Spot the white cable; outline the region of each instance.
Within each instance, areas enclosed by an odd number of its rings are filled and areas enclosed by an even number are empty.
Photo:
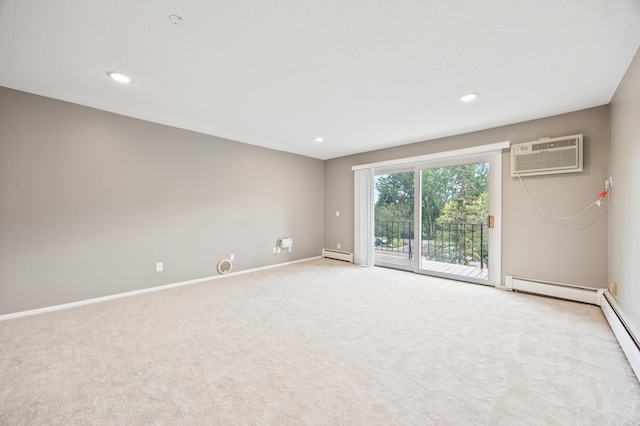
[[[594,206],[599,206],[601,201],[604,197],[600,197],[600,198],[583,209],[578,213],[572,216],[558,216],[538,206],[533,200],[519,174],[518,175],[519,180],[530,203],[535,208],[540,212],[548,215],[555,219],[562,220],[570,220],[576,218],[586,212],[590,208]]]

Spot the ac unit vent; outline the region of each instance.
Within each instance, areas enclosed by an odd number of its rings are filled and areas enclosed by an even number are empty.
[[[583,171],[583,134],[575,135],[518,144],[511,145],[511,177],[543,175],[549,174],[579,172]]]

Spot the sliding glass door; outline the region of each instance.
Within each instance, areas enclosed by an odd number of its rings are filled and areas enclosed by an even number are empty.
[[[375,265],[407,270],[420,273],[491,285],[500,284],[500,152],[453,158],[446,158],[402,168],[374,170],[374,204],[373,245]]]

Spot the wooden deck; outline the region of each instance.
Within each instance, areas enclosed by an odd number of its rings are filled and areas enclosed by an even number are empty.
[[[488,268],[481,268],[470,266],[431,261],[425,259],[421,259],[420,264],[420,269],[430,271],[455,275],[459,276],[485,280],[488,280]],[[408,253],[396,252],[375,249],[375,265],[396,266],[405,269],[413,269],[414,262],[413,258],[409,259]]]

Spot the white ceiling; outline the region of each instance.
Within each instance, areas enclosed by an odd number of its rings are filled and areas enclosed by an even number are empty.
[[[0,0],[0,85],[163,124],[322,159],[452,135],[608,104],[640,44],[640,0],[249,0]],[[116,84],[105,74],[113,69],[133,76],[133,84]],[[479,92],[478,100],[465,105],[457,99],[467,92]],[[169,18],[173,13],[182,17],[182,25],[174,25]],[[319,134],[326,139],[321,145],[312,141]]]

